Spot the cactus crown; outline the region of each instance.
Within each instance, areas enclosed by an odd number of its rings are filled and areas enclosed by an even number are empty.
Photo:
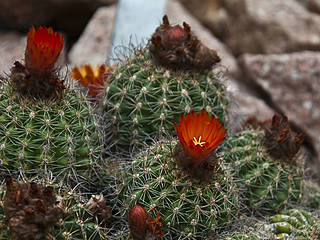
[[[52,28],[48,28],[41,27],[36,30],[33,26],[28,33],[27,46],[25,52],[25,65],[16,60],[11,70],[10,83],[13,91],[18,93],[22,97],[26,97],[32,99],[45,99],[58,97],[60,100],[63,89],[65,88],[62,80],[57,76],[54,65],[58,58],[62,49],[64,40],[63,36],[58,33],[53,32]]]
[[[184,69],[200,70],[209,69],[216,63],[220,62],[220,58],[215,51],[204,46],[201,42],[191,31],[191,27],[187,23],[183,22],[183,29],[180,25],[170,26],[168,18],[165,14],[163,18],[163,22],[156,30],[152,36],[149,48],[155,62],[159,65],[174,69]]]

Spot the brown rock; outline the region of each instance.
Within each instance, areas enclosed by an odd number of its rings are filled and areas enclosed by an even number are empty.
[[[182,24],[184,20],[190,25],[192,30],[202,42],[206,46],[217,51],[221,59],[222,59],[221,64],[227,67],[230,74],[233,75],[239,75],[239,69],[237,63],[235,59],[230,52],[228,48],[215,37],[211,34],[209,30],[202,25],[199,21],[188,12],[179,1],[175,0],[171,0],[167,2],[166,10],[166,14],[167,14],[171,24]]]
[[[306,50],[320,50],[320,16],[309,11],[295,0],[288,0],[284,1],[274,0],[263,1],[251,0],[229,0],[221,1],[215,0],[209,1],[205,1],[203,5],[194,0],[190,0],[195,4],[189,7],[196,13],[198,7],[207,13],[200,19],[214,32],[218,32],[217,36],[231,48],[234,54],[238,56],[243,53],[279,53]],[[224,17],[222,23],[214,17],[208,18],[204,16],[216,15],[223,10],[226,12],[227,17]],[[223,27],[223,31],[216,30],[221,28],[221,24]],[[210,4],[218,7],[210,6]],[[200,15],[201,12],[196,14]]]
[[[80,34],[88,20],[97,8],[103,5],[108,5],[117,1],[115,0],[38,0],[12,0],[6,1],[0,1],[0,26],[9,29],[16,29],[26,31],[33,25],[36,26],[42,25],[51,26],[55,29],[58,29],[65,32],[71,38],[78,36]]]
[[[245,76],[259,92],[263,92],[267,99],[268,104],[273,106],[278,112],[287,115],[295,131],[306,133],[305,143],[313,155],[319,156],[320,150],[320,60],[320,53],[306,51],[298,53],[278,55],[252,55],[246,54],[241,57],[240,62],[243,68]]]
[[[94,67],[100,64],[104,64],[107,60],[111,46],[113,26],[114,21],[116,13],[116,5],[108,7],[102,7],[97,10],[90,21],[87,25],[78,41],[74,44],[69,53],[69,61],[71,66],[78,65],[90,64]]]

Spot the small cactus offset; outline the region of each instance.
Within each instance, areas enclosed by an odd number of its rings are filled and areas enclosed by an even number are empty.
[[[204,58],[197,55],[197,51],[204,48],[196,37],[191,34],[189,25],[184,24],[184,29],[178,25],[173,27],[168,25],[168,20],[165,16],[164,22],[154,34],[148,47],[136,51],[122,62],[110,77],[110,84],[105,88],[104,109],[105,121],[114,124],[108,135],[112,134],[112,145],[115,141],[116,151],[122,151],[134,150],[149,139],[154,139],[164,130],[174,132],[172,122],[178,121],[181,114],[187,114],[192,110],[199,111],[203,108],[220,119],[220,121],[226,124],[228,120],[227,111],[229,103],[226,92],[226,88],[219,73],[213,68],[214,61],[202,68],[198,66]],[[159,63],[168,62],[167,58],[171,59],[171,54],[181,51],[186,53],[178,57],[166,67]],[[158,52],[159,50],[167,52],[165,59],[157,60],[163,54]],[[194,52],[186,49],[189,43],[194,45]],[[183,68],[190,61],[194,61],[188,69]],[[200,55],[210,51],[201,51]],[[196,54],[196,60],[190,57]],[[179,61],[184,64],[179,65]]]
[[[180,127],[175,123],[180,142],[174,140],[159,142],[149,147],[136,156],[132,163],[127,167],[120,177],[122,180],[118,187],[119,204],[125,216],[133,206],[138,204],[145,208],[148,213],[155,215],[156,211],[161,217],[155,217],[162,225],[161,230],[166,237],[176,239],[197,239],[209,236],[211,232],[220,231],[230,224],[240,209],[237,189],[234,183],[232,173],[219,154],[212,152],[223,140],[226,131],[217,119],[202,110],[199,114],[191,113],[186,117],[181,116]],[[186,126],[188,126],[190,135],[186,135]],[[213,131],[207,131],[208,127]]]
[[[315,240],[319,239],[320,235],[320,219],[316,215],[301,209],[291,209],[289,210],[285,210],[274,216],[269,218],[270,224],[265,225],[262,229],[265,231],[270,231],[274,234],[273,238],[277,240],[295,239],[306,240]]]
[[[253,130],[245,130],[229,138],[224,144],[225,160],[233,163],[237,177],[240,180],[238,184],[243,190],[249,208],[260,213],[273,213],[279,210],[286,205],[291,203],[295,204],[301,199],[303,192],[303,179],[304,175],[303,164],[303,156],[299,150],[300,145],[302,141],[302,136],[298,133],[295,137],[289,127],[287,118],[276,114],[271,121],[264,124],[265,131]]]
[[[57,71],[53,66],[63,46],[63,37],[57,33],[53,33],[52,29],[40,28],[36,31],[33,27],[29,32],[26,52],[25,65],[17,61],[11,70],[11,74],[4,80],[0,93],[0,151],[1,171],[16,175],[31,176],[35,174],[45,174],[69,178],[80,183],[82,177],[85,181],[90,178],[97,163],[100,159],[101,145],[101,136],[93,110],[87,102],[84,96],[69,85],[64,85],[64,81],[59,78]]]
[[[0,185],[0,194],[1,198],[0,207],[0,237],[4,240],[20,240],[55,239],[60,240],[75,239],[79,240],[88,239],[104,239],[108,236],[112,219],[111,208],[106,205],[102,196],[94,196],[88,201],[84,201],[75,193],[71,191],[67,192],[63,188],[58,187],[59,193],[53,192],[57,186],[48,185],[44,187],[34,181],[30,182],[20,183],[14,182],[10,176],[6,176],[6,190]]]

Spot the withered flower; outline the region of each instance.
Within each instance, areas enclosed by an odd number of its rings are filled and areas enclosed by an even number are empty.
[[[193,163],[200,163],[205,160],[208,155],[215,150],[218,145],[224,140],[226,132],[227,131],[220,122],[219,120],[212,115],[210,116],[203,108],[198,114],[193,111],[186,116],[182,114],[180,120],[180,128],[175,122],[174,125],[177,133],[181,144],[184,150],[192,159]]]
[[[97,66],[96,70],[93,69],[91,65],[85,65],[80,67],[81,68],[75,67],[72,71],[72,78],[80,82],[84,87],[88,88],[88,94],[92,97],[96,97],[103,87],[106,82],[107,84],[109,73],[110,75],[111,69],[109,66],[101,65]]]
[[[38,73],[40,75],[49,71],[52,69],[60,54],[63,47],[64,42],[64,38],[61,34],[54,32],[52,28],[40,27],[36,30],[33,26],[28,33],[27,45],[25,53],[25,63],[28,70],[34,74]]]
[[[149,49],[155,63],[162,66],[174,69],[185,69],[197,71],[211,68],[215,64],[221,61],[221,60],[216,51],[210,49],[201,43],[195,34],[191,31],[191,27],[185,22],[183,22],[183,26],[177,25],[171,26],[167,17],[166,14],[163,18],[163,22],[155,31],[150,40]]]
[[[268,153],[275,159],[280,159],[288,163],[290,163],[297,153],[298,153],[305,136],[302,132],[297,134],[292,131],[287,117],[283,115],[275,114],[272,119],[273,120],[266,122],[264,126],[265,137],[264,135],[263,143],[266,148]]]

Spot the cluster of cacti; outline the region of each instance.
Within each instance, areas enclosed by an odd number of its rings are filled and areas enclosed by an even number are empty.
[[[59,193],[54,193],[56,186],[49,186],[43,187],[35,182],[15,183],[9,175],[6,180],[6,191],[3,186],[0,189],[0,195],[3,200],[0,205],[0,237],[4,240],[8,239],[12,240],[17,239],[21,240],[54,239],[60,240],[69,239],[77,239],[81,240],[86,239],[106,239],[109,233],[112,219],[111,208],[107,206],[102,196],[94,196],[88,201],[83,201],[76,193],[71,191],[67,192],[58,188]]]
[[[36,31],[33,27],[29,33],[25,59],[25,63],[15,62],[10,74],[4,79],[0,94],[0,149],[1,171],[16,175],[22,175],[31,176],[35,174],[51,175],[71,179],[77,183],[90,178],[93,173],[93,169],[100,160],[102,147],[101,138],[97,122],[94,116],[94,111],[84,96],[70,85],[64,85],[64,81],[60,78],[54,64],[59,55],[63,45],[63,37],[57,33],[53,33],[52,29],[40,28]]]
[[[239,180],[238,185],[243,191],[246,202],[249,208],[262,213],[268,212],[272,213],[291,203],[295,204],[301,199],[303,192],[303,182],[304,172],[302,155],[298,152],[301,141],[301,135],[293,136],[288,126],[288,122],[286,118],[275,114],[270,125],[265,127],[265,131],[253,130],[245,130],[231,137],[224,142],[224,159],[232,163],[236,171],[236,175]]]
[[[86,96],[59,77],[55,63],[63,47],[63,36],[48,28],[30,29],[24,63],[16,62],[7,77],[3,79],[0,94],[0,172],[28,179],[34,175],[43,179],[54,179],[64,187],[49,184],[45,187],[36,182],[17,183],[7,176],[6,191],[0,185],[0,239],[27,239],[131,239],[136,240],[163,239],[207,239],[213,235],[221,240],[296,239],[318,239],[320,230],[320,218],[303,210],[285,210],[276,215],[282,208],[299,203],[305,191],[304,186],[303,156],[299,150],[304,136],[292,132],[286,117],[278,115],[261,125],[263,130],[247,129],[232,136],[226,135],[229,120],[228,111],[229,99],[221,75],[212,67],[221,60],[215,51],[204,46],[193,33],[188,24],[171,26],[166,15],[145,48],[138,49],[115,68],[102,65],[95,70],[89,65],[73,69],[72,77],[88,89]],[[256,217],[266,213],[274,215],[268,222],[261,220],[248,226],[243,222],[243,228],[233,223],[242,221],[238,213],[248,213],[248,209]],[[70,180],[74,184],[92,183],[95,193],[88,202],[70,188]],[[310,187],[302,203],[311,208],[319,208],[320,190]],[[116,159],[136,150],[140,150],[129,162]],[[102,113],[104,120],[104,131],[99,124],[96,113]],[[114,205],[113,212],[106,204],[105,199]],[[102,154],[102,144],[108,149]],[[101,188],[106,197],[99,195]]]
[[[150,51],[146,48],[138,50],[121,62],[110,78],[110,84],[107,85],[103,104],[105,117],[105,121],[112,122],[112,129],[108,129],[107,135],[112,135],[111,143],[116,145],[116,151],[123,151],[134,150],[140,147],[143,143],[155,138],[164,130],[173,132],[173,122],[178,120],[181,114],[190,113],[192,110],[199,111],[203,108],[208,112],[215,115],[225,124],[228,118],[227,111],[229,101],[226,95],[226,90],[220,74],[215,73],[211,67],[215,62],[204,65],[202,69],[200,67],[190,70],[186,70],[187,64],[183,64],[177,69],[170,69],[154,64],[159,57],[168,54],[167,59],[178,59],[171,56],[179,52],[184,53],[185,52],[195,57],[196,66],[201,65],[201,60],[211,54],[210,50],[204,52],[202,45],[190,31],[190,27],[184,26],[184,29],[178,25],[173,28],[169,26],[166,17],[163,22],[151,39],[155,39],[149,45]],[[180,57],[188,62],[193,58],[182,55],[177,57],[183,62]],[[189,42],[195,44],[190,50],[185,49]],[[199,49],[201,49],[200,57],[198,54]],[[169,64],[169,60],[164,62]],[[164,52],[157,54],[159,51]]]

